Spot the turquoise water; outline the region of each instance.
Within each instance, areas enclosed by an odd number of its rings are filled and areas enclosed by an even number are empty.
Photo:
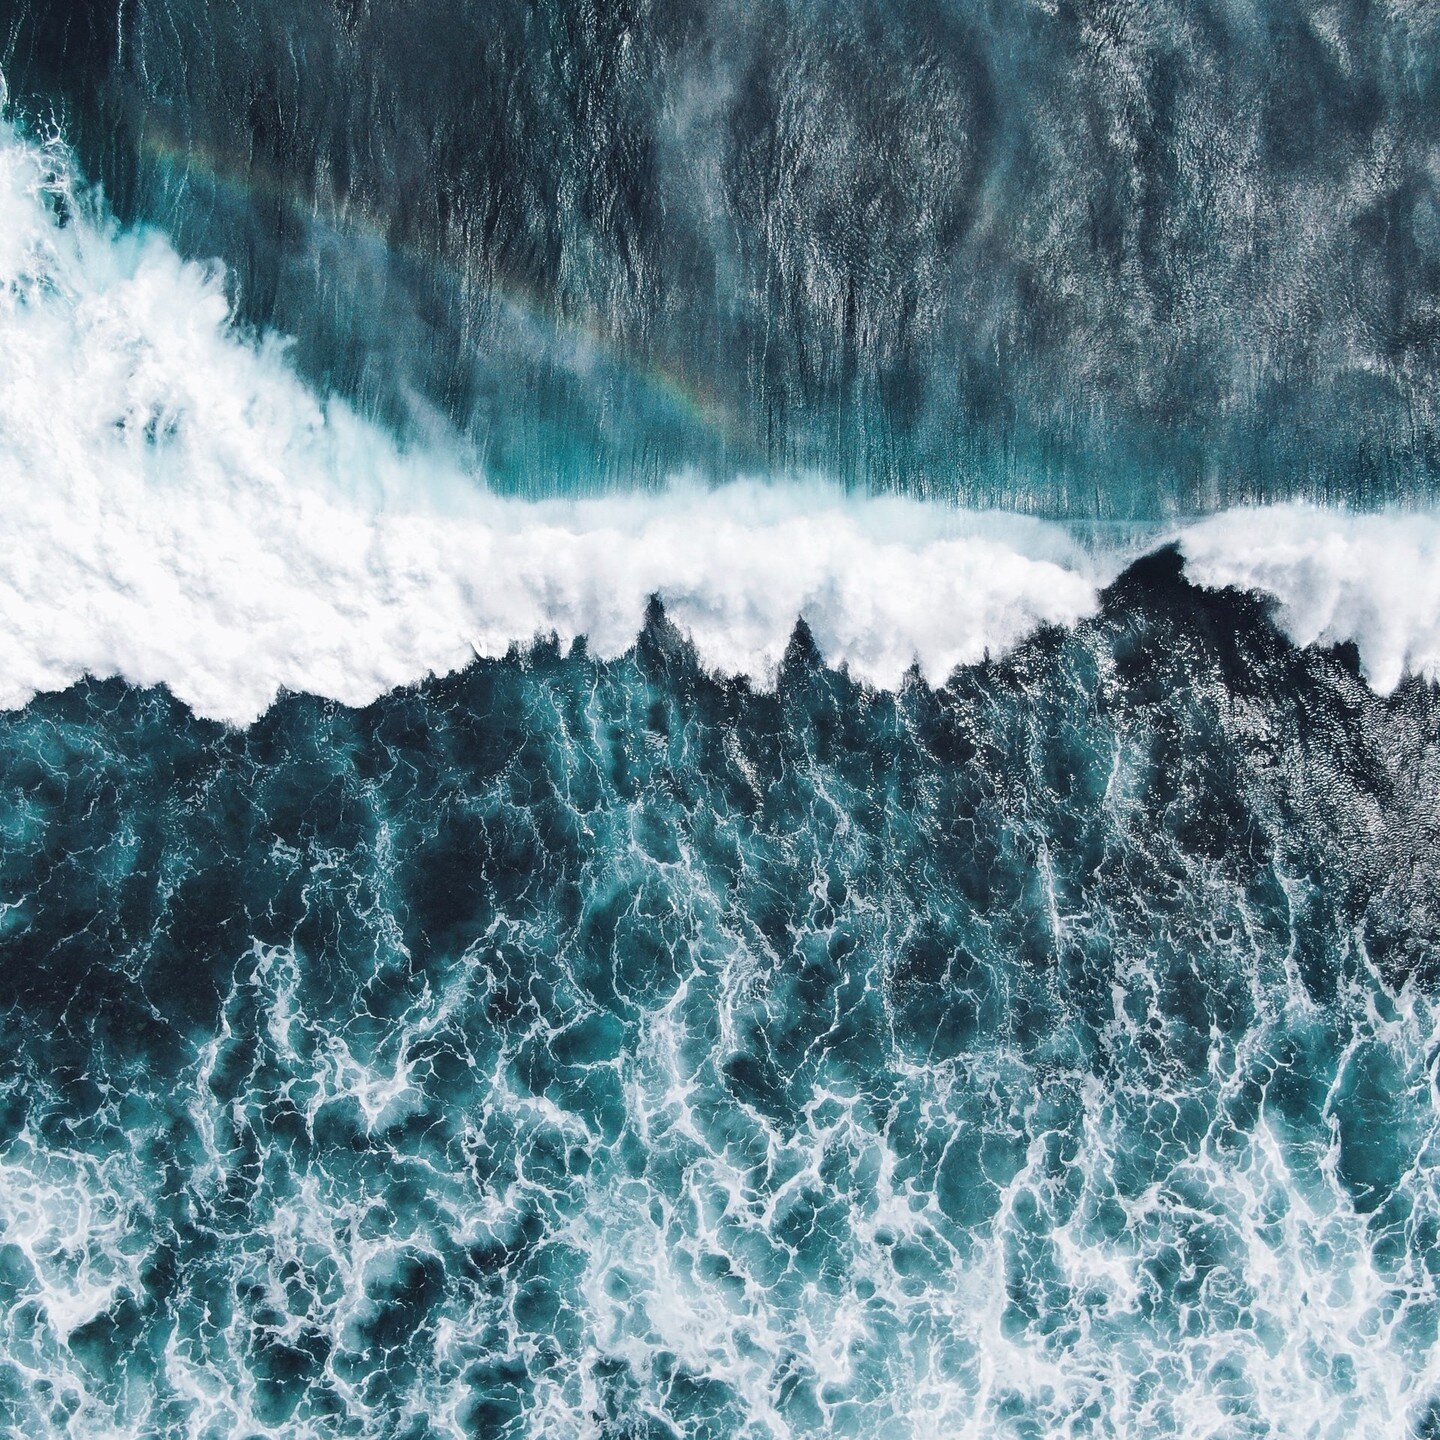
[[[1434,7],[857,0],[425,0],[0,0],[0,1435],[78,1440],[841,1440],[1440,1440],[1440,428],[1440,116]]]
[[[304,375],[417,440],[453,429],[497,485],[525,495],[653,486],[684,467],[716,478],[814,468],[849,486],[1062,516],[1150,518],[1295,495],[1367,505],[1437,495],[1440,253],[1436,13],[1418,5],[982,0],[429,0],[417,7],[372,0],[3,0],[0,65],[26,114],[57,121],[124,221],[162,224],[187,258],[225,260],[242,320],[293,336]]]
[[[1165,553],[1126,574],[1095,619],[932,689],[870,692],[823,666],[800,630],[773,693],[709,678],[657,611],[632,654],[607,664],[541,647],[393,694],[362,711],[290,696],[247,731],[196,720],[162,692],[87,682],[0,718],[4,910],[1,1415],[13,1434],[714,1436],[1433,1435],[1440,1415],[1435,940],[1440,908],[1429,853],[1438,787],[1434,692],[1412,681],[1386,701],[1363,687],[1346,653],[1295,652],[1252,601],[1192,589]]]

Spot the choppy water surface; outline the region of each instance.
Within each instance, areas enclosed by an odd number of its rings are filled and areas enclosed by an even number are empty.
[[[1423,5],[1068,4],[377,0],[0,0],[0,1434],[78,1439],[872,1440],[1440,1439],[1440,532],[1437,14]]]
[[[1149,516],[1251,500],[1304,496],[1369,503],[1437,493],[1440,257],[1440,13],[1418,0],[1235,4],[1228,0],[619,0],[247,0],[2,0],[0,62],[29,111],[56,116],[127,222],[162,223],[189,258],[224,257],[245,320],[295,335],[304,373],[415,436],[453,425],[499,485],[528,494],[656,482],[690,464],[716,476],[813,466],[849,484],[1055,514]]]
[[[247,732],[195,720],[161,693],[90,683],[0,721],[4,853],[3,1413],[16,1433],[243,1435],[1431,1435],[1438,1412],[1435,942],[1440,900],[1430,865],[1440,786],[1433,693],[1415,683],[1377,699],[1342,656],[1294,652],[1250,601],[1193,590],[1164,554],[1127,574],[1092,623],[1039,637],[1006,663],[963,672],[948,689],[875,694],[824,668],[799,633],[772,694],[709,679],[658,613],[632,655],[607,664],[542,648],[391,696],[362,711],[288,697]]]

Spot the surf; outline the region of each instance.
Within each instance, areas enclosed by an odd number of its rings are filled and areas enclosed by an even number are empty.
[[[293,370],[286,339],[235,325],[219,266],[184,261],[158,231],[121,228],[77,177],[65,145],[25,137],[11,123],[0,132],[0,301],[9,360],[0,379],[0,475],[6,479],[8,543],[0,560],[0,701],[13,707],[88,674],[168,686],[201,714],[245,725],[288,689],[363,705],[389,690],[547,636],[613,657],[631,646],[653,596],[714,668],[768,684],[800,619],[827,659],[875,686],[896,687],[911,671],[939,685],[958,667],[1005,654],[1042,625],[1072,625],[1095,612],[1102,589],[1147,548],[1177,540],[1198,578],[1278,596],[1282,621],[1305,643],[1355,641],[1376,684],[1391,689],[1405,673],[1436,675],[1440,591],[1395,576],[1424,577],[1437,526],[1433,516],[1362,517],[1308,506],[1237,512],[1179,527],[1085,528],[899,496],[856,495],[813,475],[741,479],[719,486],[678,475],[663,489],[529,500],[494,492],[457,442],[408,445],[337,397],[318,398]]]

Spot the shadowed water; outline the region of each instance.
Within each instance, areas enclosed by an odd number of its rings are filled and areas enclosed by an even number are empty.
[[[0,63],[29,114],[56,116],[124,220],[162,223],[189,258],[225,258],[243,319],[297,336],[304,374],[415,436],[456,427],[496,482],[525,493],[652,483],[687,465],[717,476],[813,466],[846,483],[1055,514],[1145,517],[1286,495],[1364,503],[1435,495],[1440,274],[1436,9],[1419,3],[1233,4],[1226,0],[996,4],[981,0],[716,0],[498,0],[386,0],[2,0]]]

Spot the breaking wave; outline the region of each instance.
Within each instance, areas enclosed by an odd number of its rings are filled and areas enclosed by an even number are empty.
[[[714,668],[767,680],[801,617],[828,660],[879,686],[895,686],[912,666],[938,684],[956,667],[1006,652],[1042,624],[1068,625],[1095,611],[1100,590],[1162,530],[1107,543],[1052,523],[897,497],[849,496],[815,478],[711,487],[678,479],[666,491],[531,501],[494,494],[440,443],[409,450],[337,398],[322,402],[289,369],[283,339],[240,335],[231,322],[219,272],[182,261],[158,233],[120,231],[76,184],[64,149],[0,130],[0,310],[8,359],[0,378],[0,471],[7,488],[7,543],[0,558],[0,703],[12,706],[88,674],[168,686],[199,713],[242,725],[261,714],[283,688],[355,703],[538,637],[581,638],[602,657],[630,647],[653,594]],[[1180,536],[1194,573],[1209,583],[1254,586],[1281,596],[1284,621],[1300,639],[1356,640],[1377,683],[1392,687],[1407,666],[1434,674],[1440,588],[1428,575],[1435,520],[1364,518],[1284,506],[1208,519]]]

